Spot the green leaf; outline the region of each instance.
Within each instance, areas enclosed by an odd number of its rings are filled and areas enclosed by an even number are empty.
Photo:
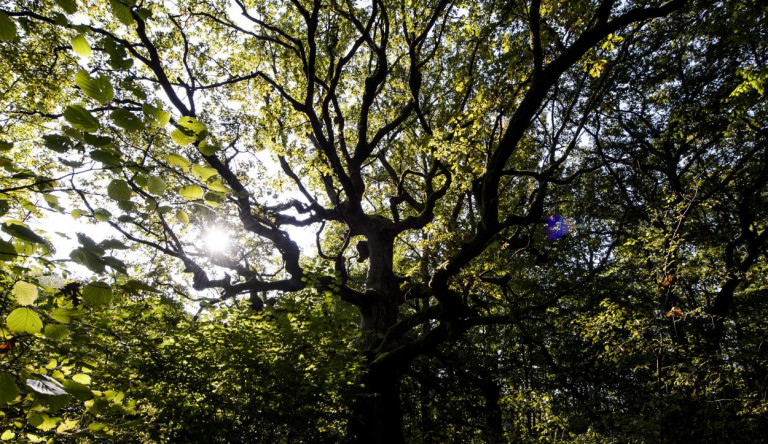
[[[114,146],[114,141],[111,137],[94,135],[89,133],[85,133],[84,138],[85,142],[93,146],[98,148],[105,147],[110,147]]]
[[[121,289],[122,288],[130,293],[135,294],[139,294],[142,292],[160,293],[160,290],[143,282],[137,280],[133,280],[128,280],[125,284],[121,285]]]
[[[91,378],[88,374],[80,373],[75,375],[72,378],[72,380],[78,383],[85,385],[89,385],[91,382]]]
[[[35,233],[24,224],[21,222],[13,220],[6,220],[3,224],[1,229],[8,234],[19,239],[29,242],[39,244],[46,244],[46,240]]]
[[[4,140],[0,140],[0,152],[5,152],[10,150],[13,148],[14,144],[13,142],[9,142]]]
[[[169,123],[171,115],[170,112],[165,111],[160,107],[156,107],[145,103],[142,106],[142,110],[144,114],[146,119],[152,126],[159,127],[164,127]]]
[[[101,257],[86,249],[82,248],[75,248],[70,254],[70,258],[75,262],[86,267],[92,271],[99,273],[104,273],[106,265]]]
[[[107,284],[103,282],[94,282],[84,286],[82,293],[83,300],[88,304],[94,306],[108,305],[112,299],[112,288]]]
[[[147,179],[147,189],[151,194],[156,195],[162,195],[166,190],[167,185],[165,181],[161,178],[156,176],[149,176]]]
[[[188,224],[190,221],[189,217],[187,213],[183,211],[178,211],[175,216],[175,219],[179,222],[184,224]]]
[[[217,174],[217,172],[214,168],[198,165],[197,164],[192,166],[191,171],[193,175],[194,175],[202,181],[207,181],[211,177]]]
[[[107,193],[109,197],[117,201],[126,201],[131,199],[133,193],[129,186],[125,181],[119,179],[115,179],[110,182],[107,188]]]
[[[52,340],[59,341],[68,337],[70,332],[68,328],[64,325],[58,324],[49,324],[45,326],[44,335]],[[50,316],[55,319],[53,315]],[[67,318],[67,322],[70,320]]]
[[[69,323],[72,318],[78,317],[82,315],[82,313],[79,309],[70,307],[60,307],[51,312],[50,317],[58,322],[65,323]],[[46,327],[46,333],[48,330]],[[48,336],[47,332],[45,336]]]
[[[86,71],[81,69],[78,72],[75,77],[75,82],[87,96],[97,101],[102,104],[105,104],[113,100],[114,96],[114,91],[108,78],[101,73],[98,78],[92,78]]]
[[[65,119],[74,127],[86,132],[96,132],[99,128],[99,122],[83,107],[79,105],[70,105],[65,109],[64,114]]]
[[[177,120],[178,125],[187,130],[191,130],[193,134],[198,135],[207,130],[206,126],[193,117],[187,116],[183,116]]]
[[[0,10],[0,41],[10,41],[14,39],[16,35],[17,30],[15,22],[7,15]]]
[[[110,117],[116,125],[128,131],[132,131],[143,130],[145,127],[143,121],[139,117],[127,110],[122,108],[118,108],[110,113]]]
[[[28,379],[25,381],[27,386],[36,392],[44,395],[57,396],[67,395],[67,393],[60,382],[53,378],[43,375],[38,375],[47,380],[33,379]]]
[[[45,147],[59,153],[63,153],[69,150],[74,147],[74,145],[71,140],[71,139],[63,135],[55,134],[41,136],[44,142]]]
[[[15,260],[18,256],[18,254],[15,248],[12,243],[0,239],[0,261],[11,261]]]
[[[25,306],[32,305],[38,297],[38,289],[36,285],[23,281],[19,281],[14,284],[12,291],[13,294],[19,304]]]
[[[33,334],[38,333],[42,330],[43,326],[41,319],[32,309],[26,308],[17,308],[10,313],[7,318],[7,325],[9,329],[15,332],[21,332]]]
[[[14,439],[16,436],[15,432],[14,432],[10,430],[5,430],[0,436],[0,440],[7,441]]]
[[[118,166],[122,164],[120,157],[117,155],[108,151],[100,150],[94,150],[89,153],[89,156],[94,160],[102,163],[109,166]]]
[[[219,148],[215,145],[207,142],[208,141],[202,141],[198,146],[199,151],[203,154],[208,156],[212,156],[213,155],[217,152]]]
[[[169,165],[182,168],[186,168],[190,166],[191,163],[184,157],[178,154],[172,153],[166,156],[166,160]]]
[[[79,34],[73,38],[70,43],[73,50],[79,55],[85,58],[91,57],[92,49],[86,38],[84,34]]]
[[[132,15],[129,7],[120,0],[110,0],[112,11],[116,18],[122,23],[127,26],[130,26],[134,24],[134,19]]]
[[[179,194],[185,199],[190,200],[194,200],[202,198],[204,193],[203,189],[199,186],[195,185],[189,185],[179,189]]]
[[[0,404],[6,404],[15,400],[20,394],[20,390],[16,384],[14,378],[9,374],[4,372],[0,374]],[[7,431],[2,435],[6,436]]]
[[[174,143],[181,146],[185,146],[195,142],[197,139],[195,135],[191,131],[178,128],[171,131],[171,137]]]
[[[56,4],[58,4],[63,10],[69,14],[74,14],[77,10],[77,4],[75,0],[54,0]]]
[[[76,398],[81,401],[86,401],[93,398],[93,394],[91,390],[85,385],[74,381],[64,380],[63,385],[65,390]]]

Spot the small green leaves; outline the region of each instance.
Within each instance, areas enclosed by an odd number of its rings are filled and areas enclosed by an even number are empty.
[[[85,58],[91,57],[92,49],[86,38],[84,34],[79,34],[73,38],[70,43],[73,50],[79,55]]]
[[[77,10],[77,4],[75,0],[54,0],[56,4],[60,6],[63,10],[69,14],[74,14]]]
[[[94,306],[108,305],[112,299],[112,290],[110,286],[103,282],[93,282],[88,284],[83,288],[82,295],[84,301],[88,304]]]
[[[120,108],[110,112],[110,117],[116,125],[128,131],[134,131],[143,130],[145,127],[143,121],[137,116],[124,108]]]
[[[166,161],[170,166],[175,167],[185,168],[189,167],[191,163],[184,157],[178,154],[172,153],[166,156]]]
[[[25,306],[32,305],[38,297],[38,289],[36,285],[23,281],[19,281],[14,284],[12,291],[13,294],[19,304]]]
[[[32,309],[26,308],[17,308],[8,315],[7,320],[7,325],[9,329],[15,332],[33,334],[38,333],[42,330],[43,326],[41,319]]]
[[[109,197],[117,201],[126,201],[131,199],[133,193],[129,186],[125,181],[119,179],[115,179],[110,182],[107,188],[107,193]]]
[[[97,101],[102,104],[105,104],[113,100],[114,96],[114,91],[108,78],[101,73],[97,78],[92,78],[86,71],[81,69],[78,72],[75,77],[75,82],[87,96]]]
[[[156,195],[162,195],[165,191],[167,187],[166,182],[162,178],[155,176],[150,176],[147,180],[147,189],[151,194]]]
[[[148,123],[153,126],[158,127],[164,127],[169,123],[171,115],[170,112],[165,111],[160,107],[156,107],[145,103],[142,106],[142,110]]]
[[[13,401],[19,396],[20,392],[19,388],[16,384],[14,378],[9,374],[4,372],[0,374],[0,404],[5,404],[9,403]]]
[[[7,15],[0,11],[0,41],[10,41],[14,39],[17,31],[15,22]]]
[[[189,185],[179,189],[179,194],[185,199],[190,200],[194,200],[202,198],[204,193],[203,189],[199,186],[195,185]]]
[[[91,133],[99,130],[99,122],[83,107],[79,105],[69,105],[63,113],[66,120],[74,127],[83,131]]]

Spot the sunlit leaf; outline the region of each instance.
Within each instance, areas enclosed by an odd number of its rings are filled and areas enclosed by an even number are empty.
[[[7,325],[9,329],[16,332],[33,334],[38,333],[42,330],[43,326],[41,319],[32,309],[26,308],[17,308],[10,313],[7,318]]]
[[[179,189],[179,194],[185,199],[190,200],[194,200],[199,199],[203,197],[204,191],[200,186],[194,185],[189,185]]]
[[[86,38],[84,34],[79,34],[73,38],[70,43],[73,50],[79,55],[85,58],[91,57],[92,49]]]
[[[75,77],[75,82],[87,96],[97,101],[102,104],[105,104],[113,100],[114,96],[114,91],[108,78],[102,74],[96,78],[92,78],[86,71],[81,69],[78,72]]]
[[[184,157],[178,154],[173,153],[166,155],[166,162],[171,166],[179,167],[181,168],[185,168],[189,167],[191,163]]]
[[[25,306],[32,305],[38,297],[38,287],[34,284],[22,281],[19,281],[14,284],[12,291],[13,294],[19,304]]]
[[[26,385],[36,392],[44,395],[57,396],[67,395],[68,394],[64,389],[61,383],[54,379],[43,375],[39,376],[47,380],[33,379],[31,378],[26,380]]]

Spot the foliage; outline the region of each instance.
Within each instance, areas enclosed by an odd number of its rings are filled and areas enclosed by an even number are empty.
[[[0,7],[0,316],[0,439],[33,441],[389,442],[722,442],[758,440],[766,434],[766,274],[768,254],[768,141],[765,56],[768,45],[765,2],[671,1],[288,1],[16,0]],[[49,221],[76,220],[74,231]]]

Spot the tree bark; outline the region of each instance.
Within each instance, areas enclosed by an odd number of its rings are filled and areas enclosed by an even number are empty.
[[[366,361],[366,367],[360,380],[361,390],[353,406],[353,416],[350,428],[350,437],[353,442],[370,443],[404,443],[403,422],[400,394],[401,379],[404,369],[401,365],[396,366],[375,367],[371,365],[381,351],[377,349],[389,328],[396,323],[400,298],[399,282],[394,274],[392,265],[394,236],[387,233],[378,232],[366,234],[370,254],[368,274],[366,284],[366,302],[361,308],[360,330],[361,336],[358,346]]]

